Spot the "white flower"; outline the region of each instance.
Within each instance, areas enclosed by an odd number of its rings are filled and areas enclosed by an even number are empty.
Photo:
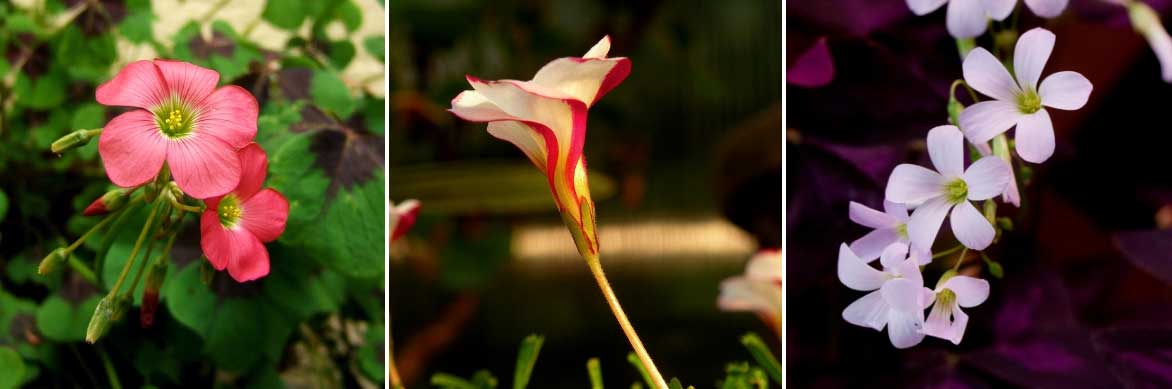
[[[727,278],[721,284],[721,291],[717,302],[720,309],[727,311],[751,311],[759,313],[770,325],[780,329],[782,309],[782,270],[783,264],[781,251],[776,249],[758,251],[747,263],[744,275]]]
[[[1161,65],[1162,71],[1162,77],[1164,81],[1172,83],[1172,38],[1162,24],[1157,13],[1144,3],[1139,1],[1134,1],[1126,4],[1133,27],[1147,40]]]
[[[865,205],[851,201],[849,205],[849,219],[859,225],[875,229],[850,244],[850,249],[865,261],[870,261],[879,257],[883,250],[893,243],[908,243],[906,224],[909,218],[907,207],[902,204],[884,200],[884,212],[880,212]]]
[[[903,164],[897,166],[890,177],[886,191],[886,200],[906,204],[918,204],[907,223],[909,239],[914,247],[930,248],[945,218],[951,209],[951,225],[953,233],[960,242],[970,249],[983,250],[993,241],[995,231],[989,221],[970,202],[990,199],[1002,193],[1010,178],[1010,168],[997,157],[983,157],[964,170],[964,138],[956,126],[946,125],[933,128],[927,136],[928,154],[938,172],[917,165]]]
[[[838,261],[838,277],[843,284],[852,289],[871,292],[846,307],[842,314],[843,319],[852,324],[881,331],[887,326],[889,338],[896,348],[906,348],[916,345],[923,339],[924,309],[931,304],[934,295],[930,289],[923,287],[923,279],[915,258],[906,258],[909,246],[896,242],[885,250],[881,256],[882,271],[873,268],[853,253],[845,243],[840,246]]]
[[[924,15],[934,11],[947,3],[946,25],[949,32],[954,38],[972,38],[983,34],[986,30],[990,18],[999,21],[1003,20],[1009,16],[1017,4],[1017,0],[906,0],[909,7],[916,15]],[[1052,18],[1060,14],[1067,5],[1068,0],[1025,0],[1026,4],[1036,15],[1047,18]]]
[[[986,280],[959,275],[947,279],[934,290],[935,296],[935,303],[922,329],[923,334],[948,340],[955,344],[959,344],[963,336],[967,325],[968,317],[959,307],[971,308],[984,302],[988,297],[990,290],[989,284]]]
[[[1043,106],[1064,110],[1075,110],[1085,105],[1092,90],[1092,85],[1084,76],[1076,72],[1066,71],[1055,73],[1038,83],[1042,70],[1052,51],[1055,39],[1054,33],[1041,28],[1035,28],[1022,35],[1016,44],[1014,56],[1014,71],[1016,81],[999,61],[984,48],[976,48],[970,52],[963,62],[964,79],[972,88],[996,100],[980,102],[966,108],[961,112],[958,119],[966,137],[973,143],[983,143],[1017,125],[1015,138],[1017,153],[1026,162],[1042,163],[1053,154],[1055,143],[1053,127],[1049,114]]]

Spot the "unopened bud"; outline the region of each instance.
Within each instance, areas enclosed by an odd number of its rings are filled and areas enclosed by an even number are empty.
[[[112,321],[114,321],[114,308],[116,304],[113,296],[106,296],[99,301],[88,325],[86,335],[86,342],[92,344],[96,342],[108,329]]]
[[[100,215],[115,211],[122,208],[127,202],[126,189],[119,188],[109,191],[89,205],[83,212],[83,216],[89,216]]]
[[[159,261],[152,265],[149,271],[145,282],[140,311],[140,323],[143,328],[148,328],[153,325],[155,311],[157,307],[159,299],[159,291],[166,275],[166,262]]]
[[[54,271],[58,265],[64,263],[67,259],[70,253],[66,248],[57,248],[45,257],[38,266],[38,275],[46,275]]]
[[[100,129],[96,130],[78,130],[64,136],[55,141],[51,145],[51,150],[53,153],[60,154],[66,151],[84,146],[101,133]]]

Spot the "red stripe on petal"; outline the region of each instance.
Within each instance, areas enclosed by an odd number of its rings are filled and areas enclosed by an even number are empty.
[[[213,70],[201,67],[190,63],[178,61],[157,59],[154,63],[161,73],[170,93],[179,96],[183,102],[194,105],[198,105],[213,92],[219,80],[219,73]]]
[[[169,142],[167,153],[167,161],[175,181],[181,190],[194,198],[203,199],[223,195],[235,189],[241,178],[241,163],[235,148],[218,138],[211,136],[202,136],[195,134],[187,138]]]
[[[166,156],[167,143],[157,126],[154,116],[145,110],[135,110],[121,114],[107,123],[99,139],[99,152],[109,178],[114,184],[124,187],[133,187],[141,185],[153,179],[161,167]]]
[[[604,78],[594,99],[590,104],[592,106],[602,97],[608,93],[624,81],[630,73],[632,64],[629,58],[621,57],[619,58],[611,58],[618,61],[614,67],[607,74]]]
[[[195,123],[196,132],[217,137],[238,148],[244,146],[253,141],[257,133],[258,105],[257,101],[251,93],[238,86],[230,85],[218,89],[201,102],[198,107],[200,113]]]
[[[285,228],[289,210],[289,203],[280,193],[273,189],[265,189],[258,192],[250,199],[243,203],[243,212],[241,218],[241,226],[249,231],[263,242],[269,242],[277,239],[283,232]]]
[[[163,77],[158,68],[150,61],[143,61],[131,62],[117,73],[114,78],[102,84],[96,89],[95,96],[98,103],[109,106],[122,106],[149,109],[161,103],[167,96],[167,88]]]
[[[246,202],[262,188],[267,172],[267,156],[265,152],[258,144],[250,143],[238,152],[241,166],[241,177],[239,183],[233,191],[241,202]]]

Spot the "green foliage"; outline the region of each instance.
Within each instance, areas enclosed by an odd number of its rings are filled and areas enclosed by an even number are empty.
[[[747,333],[741,337],[741,343],[745,346],[761,368],[768,373],[771,378],[780,386],[783,382],[783,370],[781,365],[773,355],[769,348],[765,344],[757,334],[753,333]]]
[[[600,363],[599,358],[590,358],[587,362],[587,370],[592,389],[602,389],[604,388]]]
[[[523,389],[527,387],[539,353],[544,340],[542,336],[534,334],[526,337],[522,341],[516,364],[513,387],[515,389]]]
[[[25,365],[23,360],[16,350],[9,347],[0,347],[0,371],[5,373],[0,375],[0,389],[18,388],[25,374]]]

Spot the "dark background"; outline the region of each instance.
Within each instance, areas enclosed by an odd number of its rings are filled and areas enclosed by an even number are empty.
[[[944,9],[922,17],[913,16],[903,0],[790,1],[787,50],[791,61],[820,37],[827,37],[836,72],[833,82],[820,88],[788,87],[787,186],[787,220],[788,382],[795,387],[1167,387],[1172,384],[1172,287],[1172,234],[1166,232],[1172,183],[1167,151],[1172,137],[1167,112],[1172,106],[1172,86],[1161,80],[1159,64],[1145,41],[1131,29],[1125,9],[1093,1],[1074,1],[1058,19],[1035,18],[1022,4],[1019,31],[1042,25],[1057,34],[1057,44],[1043,74],[1072,69],[1088,77],[1094,86],[1088,105],[1075,112],[1051,110],[1058,141],[1056,154],[1042,165],[1033,165],[1032,183],[1023,189],[1023,208],[1001,207],[1002,215],[1015,216],[1015,229],[986,252],[1004,266],[1005,279],[990,279],[992,291],[988,302],[968,310],[969,326],[960,346],[931,337],[910,350],[895,350],[885,334],[848,324],[840,318],[843,308],[863,294],[840,285],[835,272],[837,246],[860,237],[867,230],[848,221],[848,201],[856,201],[879,209],[888,175],[897,163],[927,163],[923,140],[929,129],[945,123],[948,85],[962,73],[954,40],[945,31]],[[1147,1],[1168,21],[1170,1]],[[940,273],[938,262],[924,272],[930,285]],[[986,35],[977,42],[987,48],[991,43]]]
[[[423,204],[420,220],[401,247],[393,248],[390,269],[390,299],[395,355],[408,387],[425,387],[429,376],[441,371],[467,377],[487,367],[505,385],[510,385],[517,348],[523,336],[534,332],[547,336],[530,387],[587,387],[586,359],[599,357],[607,387],[626,387],[639,378],[625,359],[630,348],[581,259],[572,255],[539,263],[514,258],[509,238],[525,225],[561,225],[542,177],[513,145],[490,137],[482,123],[465,123],[444,112],[453,96],[470,87],[463,77],[528,79],[546,62],[562,56],[580,56],[606,33],[614,40],[610,55],[630,57],[634,66],[629,78],[591,109],[585,149],[600,227],[641,222],[671,226],[696,220],[733,220],[750,237],[751,247],[736,254],[631,257],[611,256],[602,259],[618,296],[662,373],[698,387],[709,387],[724,376],[726,362],[753,360],[737,340],[746,331],[758,332],[780,353],[780,340],[751,314],[720,312],[715,305],[721,279],[740,274],[753,249],[781,245],[781,217],[781,3],[777,1],[576,1],[393,1],[390,6],[391,125],[389,159],[390,197],[397,202],[416,196]],[[419,173],[420,168],[438,166],[447,179]],[[439,189],[424,193],[422,181],[438,181]],[[505,164],[513,169],[473,170],[488,164]],[[499,176],[503,179],[472,185],[470,179]],[[505,178],[538,185],[510,184]],[[649,237],[669,243],[672,237]]]

